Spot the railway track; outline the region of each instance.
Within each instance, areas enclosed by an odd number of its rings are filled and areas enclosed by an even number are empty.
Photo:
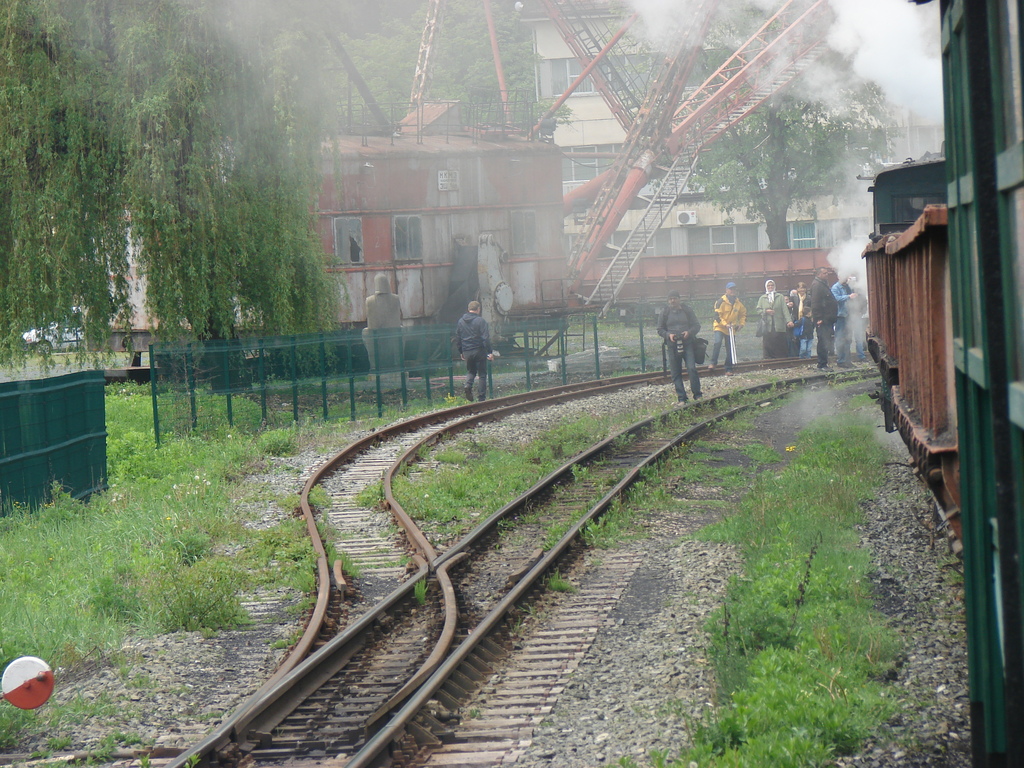
[[[461,540],[439,554],[402,509],[390,481],[438,441],[519,410],[541,408],[565,398],[661,380],[663,374],[649,374],[468,405],[404,422],[366,437],[338,454],[308,480],[301,501],[312,536],[317,526],[307,498],[312,487],[353,469],[357,456],[371,456],[376,473],[390,460],[384,474],[384,494],[406,541],[389,541],[393,555],[405,546],[413,553],[410,565],[397,568],[388,552],[369,554],[379,548],[361,541],[368,564],[374,556],[380,573],[364,581],[395,585],[384,598],[347,617],[348,627],[329,639],[332,609],[349,588],[339,567],[328,569],[326,553],[319,541],[322,611],[320,601],[305,636],[276,675],[206,740],[171,760],[171,767],[336,759],[349,766],[372,765],[384,760],[396,765],[424,764],[432,754],[453,756],[461,748],[486,761],[485,753],[508,749],[546,697],[557,695],[561,678],[601,626],[601,612],[613,603],[636,563],[610,563],[607,577],[579,595],[580,602],[549,635],[529,640],[537,651],[520,672],[522,683],[499,715],[462,720],[457,712],[491,679],[513,646],[511,627],[529,602],[541,599],[553,573],[570,573],[582,548],[580,534],[602,516],[645,471],[665,454],[738,409],[708,399],[697,409],[674,409],[641,421],[582,452],[494,513]],[[528,507],[534,516],[556,518],[567,531],[557,545],[546,549],[523,527],[524,544],[495,552],[494,543]],[[353,507],[351,491],[334,490],[328,515],[360,515]],[[790,379],[788,387],[825,376]],[[584,464],[590,468],[579,482],[574,471]],[[365,487],[374,471],[363,470]],[[681,414],[693,423],[683,429]]]

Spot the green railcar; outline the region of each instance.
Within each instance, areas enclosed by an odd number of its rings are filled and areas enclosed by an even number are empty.
[[[959,444],[974,766],[1024,766],[1024,624],[1022,620],[1024,521],[1024,122],[1020,25],[1024,17],[1024,3],[1016,0],[940,0],[946,124],[946,178],[948,195],[951,320]]]

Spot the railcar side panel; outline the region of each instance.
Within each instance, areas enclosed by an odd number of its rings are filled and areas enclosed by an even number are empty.
[[[883,400],[887,424],[899,431],[910,452],[914,465],[935,493],[959,543],[960,537],[960,507],[958,447],[952,359],[953,354],[946,207],[933,205],[904,233],[886,235],[864,251],[868,278],[869,315],[868,346],[880,372],[885,390]]]

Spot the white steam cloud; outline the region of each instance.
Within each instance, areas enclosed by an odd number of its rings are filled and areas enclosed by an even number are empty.
[[[851,58],[855,75],[878,84],[893,105],[908,108],[920,117],[941,124],[943,113],[941,62],[939,51],[940,27],[937,2],[918,6],[903,0],[828,0],[836,18],[828,37],[829,47]],[[630,0],[629,4],[641,15],[645,35],[655,46],[664,50],[679,33],[693,23],[697,0]],[[720,6],[718,18],[723,19],[741,5],[759,7],[768,16],[781,6],[781,0],[749,0],[745,3],[729,0]],[[825,73],[815,74],[804,72],[805,90],[814,90],[818,98],[829,101],[829,76]]]
[[[866,289],[866,265],[861,255],[865,247],[865,241],[861,239],[853,239],[831,249],[827,257],[829,263],[835,270],[840,280],[848,276],[853,276],[858,287]]]
[[[880,85],[890,103],[908,108],[918,115],[936,123],[942,123],[943,110],[941,60],[939,54],[939,38],[940,28],[937,2],[918,7],[904,0],[829,0],[837,19],[828,37],[830,47],[852,58],[854,71],[859,75]]]

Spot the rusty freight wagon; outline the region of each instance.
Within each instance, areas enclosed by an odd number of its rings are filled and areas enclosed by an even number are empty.
[[[882,382],[881,401],[888,431],[898,430],[907,446],[915,467],[934,492],[958,548],[960,539],[960,497],[956,405],[952,363],[953,341],[951,318],[947,231],[947,208],[943,205],[929,205],[912,225],[901,232],[883,235],[864,250],[868,284],[870,326],[867,339],[869,352],[878,366]]]

